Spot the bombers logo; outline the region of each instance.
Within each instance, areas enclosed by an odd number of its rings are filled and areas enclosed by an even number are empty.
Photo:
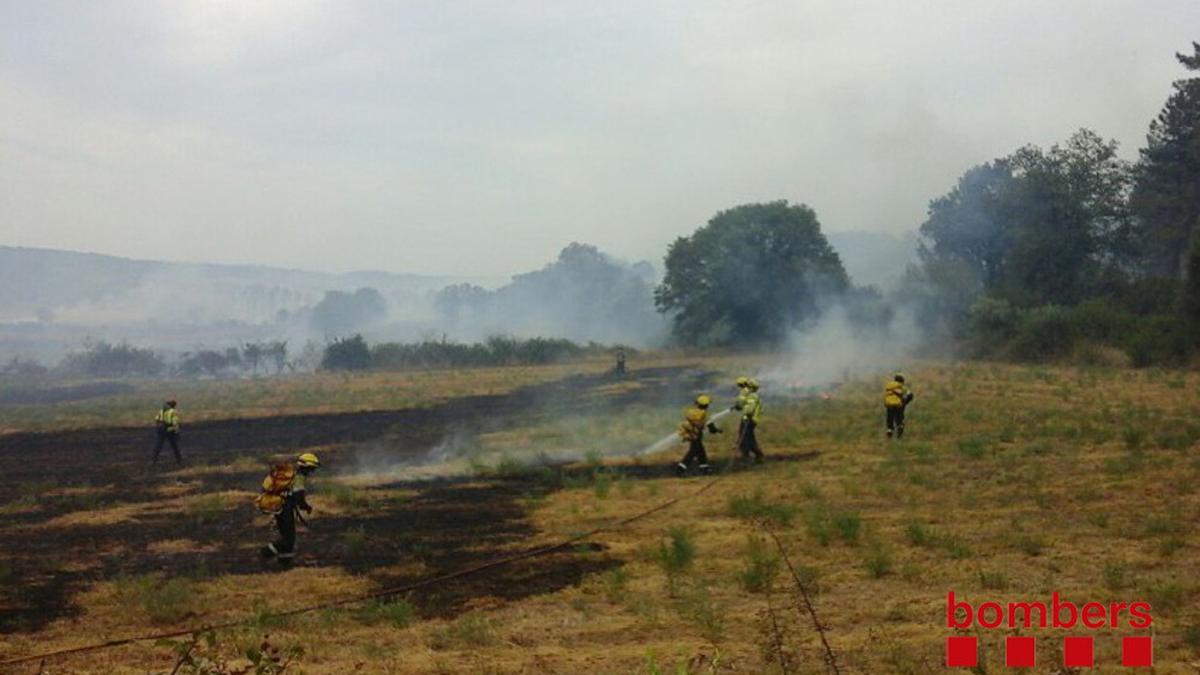
[[[1105,603],[1091,602],[1080,605],[1062,599],[1058,591],[1053,592],[1049,602],[986,602],[976,605],[956,599],[954,592],[949,590],[946,602],[946,626],[954,630],[968,630],[975,627],[988,630],[1009,629],[1052,628],[1070,630],[1132,629],[1143,630],[1150,628],[1153,622],[1150,603],[1142,601]],[[956,636],[946,638],[946,666],[951,667],[974,667],[978,665],[978,637]],[[1094,667],[1094,637],[1086,636],[1064,636],[1062,652],[1065,667]],[[1121,638],[1122,665],[1128,667],[1149,667],[1153,665],[1152,637],[1148,636],[1127,636]],[[1034,667],[1036,662],[1036,638],[1027,636],[1007,636],[1005,640],[1005,662],[1007,667]]]

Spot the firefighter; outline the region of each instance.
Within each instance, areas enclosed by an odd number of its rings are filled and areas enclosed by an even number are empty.
[[[886,414],[886,433],[888,438],[899,438],[903,436],[905,421],[905,409],[915,396],[905,382],[905,377],[900,373],[896,373],[891,381],[885,385],[884,401]]]
[[[296,474],[290,486],[284,494],[284,501],[282,509],[274,515],[275,524],[280,536],[276,541],[265,546],[262,551],[265,557],[276,557],[280,563],[289,563],[295,557],[297,511],[302,510],[307,514],[311,514],[313,509],[306,499],[306,478],[320,467],[320,461],[314,453],[303,453],[296,458]]]
[[[626,354],[623,348],[619,348],[616,353],[616,357],[615,374],[620,375],[624,375],[626,372]]]
[[[178,442],[180,425],[176,408],[177,404],[176,400],[171,399],[166,401],[155,417],[157,439],[152,460],[152,465],[156,464],[165,442],[169,442],[178,466],[183,464]]]
[[[739,376],[735,381],[738,391],[737,396],[735,400],[734,409],[740,411],[744,407],[746,396],[748,392],[748,384],[751,379],[745,376]]]
[[[692,464],[696,463],[697,470],[704,475],[711,472],[708,462],[707,454],[703,444],[703,435],[706,429],[713,434],[723,433],[715,424],[707,420],[707,410],[711,403],[711,398],[706,394],[701,394],[695,399],[694,406],[685,410],[683,420],[680,424],[677,432],[681,439],[689,444],[688,451],[681,461],[675,467],[678,475],[685,475],[689,470]]]
[[[740,407],[742,414],[739,432],[738,447],[743,459],[749,459],[752,454],[756,463],[761,463],[763,459],[763,454],[756,438],[756,428],[761,418],[762,410],[762,403],[758,392],[759,384],[757,380],[751,379],[747,381],[745,398]]]

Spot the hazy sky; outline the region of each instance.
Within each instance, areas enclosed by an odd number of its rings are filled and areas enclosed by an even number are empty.
[[[499,275],[539,267],[574,239],[627,258],[660,260],[668,242],[704,223],[715,211],[744,202],[784,198],[813,205],[826,230],[910,230],[920,223],[929,200],[947,190],[962,170],[1028,143],[1051,144],[1084,125],[1121,142],[1124,156],[1134,157],[1150,121],[1184,71],[1172,56],[1200,38],[1200,3],[1196,0],[950,0],[943,2],[460,2],[225,0],[118,2],[1,0],[0,5],[0,244],[67,248],[143,258],[261,263],[335,271],[370,268],[399,272]]]

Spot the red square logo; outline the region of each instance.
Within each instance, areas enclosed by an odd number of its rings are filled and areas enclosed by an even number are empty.
[[[1069,636],[1064,638],[1063,650],[1065,667],[1094,667],[1094,637],[1083,637]]]
[[[1035,667],[1036,643],[1034,637],[1026,637],[1008,636],[1005,641],[1005,654],[1006,666],[1011,668],[1024,667]]]
[[[978,637],[969,637],[957,636],[946,638],[946,666],[951,667],[974,667],[978,665]]]
[[[1122,665],[1126,667],[1151,667],[1153,663],[1153,656],[1152,637],[1148,636],[1122,637]]]

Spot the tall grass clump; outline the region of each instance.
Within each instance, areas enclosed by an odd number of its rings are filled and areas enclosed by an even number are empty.
[[[677,593],[679,578],[689,570],[694,562],[696,554],[696,547],[689,531],[685,527],[675,526],[669,529],[666,538],[660,541],[655,557],[666,577],[667,582],[668,594],[674,597]]]
[[[756,488],[752,495],[741,494],[730,497],[728,504],[728,512],[731,516],[747,520],[764,521],[782,527],[790,526],[796,515],[796,507],[785,502],[773,502],[766,499],[761,488]]]
[[[744,565],[739,575],[739,580],[742,587],[749,592],[756,593],[769,589],[780,568],[780,559],[777,553],[763,538],[751,535],[747,540],[744,555]]]
[[[166,624],[175,623],[196,613],[195,601],[198,596],[193,582],[185,578],[163,579],[155,574],[120,578],[116,582],[116,595],[121,606],[135,609],[152,622],[158,624]]]

